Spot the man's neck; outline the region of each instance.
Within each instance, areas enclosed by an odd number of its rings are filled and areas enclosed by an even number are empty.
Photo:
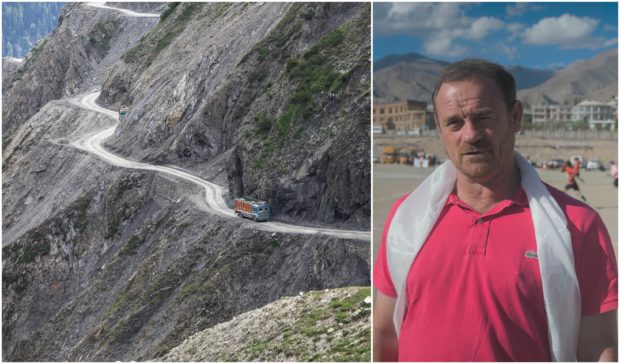
[[[513,168],[487,181],[481,182],[472,180],[460,174],[457,178],[456,185],[456,192],[458,197],[476,211],[481,214],[486,212],[495,206],[498,202],[514,196],[520,184],[520,171],[515,164]]]

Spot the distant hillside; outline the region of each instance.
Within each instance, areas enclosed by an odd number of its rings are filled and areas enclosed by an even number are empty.
[[[10,3],[4,2],[2,5],[2,20],[3,48],[2,57],[15,57],[20,58],[25,56],[28,52],[37,42],[48,34],[56,27],[61,9],[65,4],[61,2],[49,2],[27,3],[14,2]]]
[[[601,101],[610,100],[618,92],[618,49],[613,49],[601,53],[592,59],[575,62],[559,71],[550,79],[536,87],[520,91],[517,96],[527,104],[538,104],[544,102],[553,104],[574,103],[579,100],[590,99]]]
[[[390,55],[374,63],[374,94],[375,100],[384,101],[393,101],[411,99],[423,101],[430,101],[435,83],[442,69],[447,66],[448,62],[431,59],[416,53],[404,55]],[[515,66],[507,68],[515,78],[518,90],[537,86],[551,78],[556,73],[551,70],[539,70],[531,69],[520,66]]]
[[[425,101],[430,101],[434,85],[441,71],[448,63],[431,59],[415,53],[405,55],[398,55],[388,56],[380,60],[374,64],[374,86],[373,95],[376,101],[394,101],[410,99]]]

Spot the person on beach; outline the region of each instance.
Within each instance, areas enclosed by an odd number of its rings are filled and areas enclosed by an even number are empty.
[[[373,272],[373,285],[376,290],[373,307],[373,361],[617,361],[617,263],[609,235],[599,215],[589,206],[542,182],[533,167],[515,149],[515,134],[520,130],[523,106],[516,98],[514,78],[501,66],[482,60],[470,59],[454,63],[444,68],[433,93],[435,120],[448,160],[443,163],[412,192],[398,199],[388,215]]]
[[[581,162],[579,158],[575,157],[574,159],[573,157],[574,165],[575,177],[581,181],[581,182],[585,182],[585,180],[581,178],[580,173],[581,166]]]
[[[613,184],[617,189],[618,185],[618,170],[617,166],[614,161],[611,161],[610,164],[611,165],[610,170],[610,175],[612,176],[613,180]]]
[[[581,192],[579,186],[576,181],[576,177],[578,176],[578,169],[577,164],[579,163],[578,159],[575,159],[576,163],[575,167],[568,159],[562,166],[561,171],[566,173],[568,179],[568,183],[564,186],[564,193],[571,189],[575,190],[578,195],[584,202],[588,200],[586,198]]]

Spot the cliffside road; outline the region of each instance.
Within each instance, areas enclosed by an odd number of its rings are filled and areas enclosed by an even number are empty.
[[[140,13],[125,9],[120,8],[116,8],[104,5],[104,3],[96,3],[92,2],[85,4],[88,6],[103,9],[112,10],[120,12],[124,15],[134,17],[160,17],[160,14],[154,13]]]
[[[85,109],[101,113],[115,120],[114,126],[91,135],[85,136],[71,142],[70,145],[76,148],[95,155],[106,162],[119,167],[160,172],[194,183],[204,188],[205,192],[205,199],[208,206],[216,213],[238,219],[233,210],[228,207],[223,196],[225,192],[223,187],[202,179],[187,172],[169,166],[156,166],[124,159],[107,151],[103,146],[103,142],[109,137],[113,135],[118,124],[118,114],[114,111],[103,108],[95,103],[100,92],[93,92],[68,101],[73,104]],[[323,234],[336,237],[350,239],[370,240],[370,232],[364,231],[345,230],[300,226],[278,222],[257,223],[248,220],[247,223],[253,224],[258,228],[269,231],[288,233],[317,234]]]

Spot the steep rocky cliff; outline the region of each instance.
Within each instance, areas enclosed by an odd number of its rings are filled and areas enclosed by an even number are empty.
[[[18,59],[14,58],[4,57],[2,59],[2,94],[3,98],[6,97],[6,92],[10,87],[14,81],[17,71],[22,64],[23,60]]]
[[[109,141],[109,147],[132,158],[161,163],[181,164],[199,173],[207,170],[206,162],[224,154],[229,160],[227,165],[228,185],[232,196],[251,195],[269,201],[278,219],[343,223],[366,228],[369,221],[370,178],[368,121],[370,116],[369,4],[334,3],[296,4],[274,3],[221,3],[199,4],[183,3],[169,10],[169,15],[115,66],[103,87],[100,100],[112,106],[129,105],[131,110],[117,137]],[[146,130],[136,139],[137,130]]]
[[[128,119],[115,134],[109,145],[131,158],[176,165],[206,178],[243,186],[244,193],[262,196],[261,184],[270,179],[286,193],[273,199],[274,208],[283,219],[303,216],[316,221],[339,221],[366,227],[369,190],[367,137],[368,86],[367,63],[369,4],[178,4],[164,10],[160,21],[120,16],[117,12],[69,2],[58,27],[40,47],[29,56],[3,104],[3,129],[11,130],[3,138],[2,352],[4,361],[80,361],[147,360],[161,357],[193,334],[284,297],[312,290],[369,284],[369,241],[264,231],[256,222],[214,215],[204,201],[204,191],[193,184],[153,172],[121,169],[72,147],[70,141],[113,125],[113,121],[98,113],[81,109],[70,95],[92,89],[107,78],[102,99],[114,106],[126,103],[132,106]],[[258,157],[251,151],[270,141],[274,143],[262,167],[248,168]],[[265,51],[286,44],[291,55],[273,61]],[[265,66],[272,74],[249,82],[243,75]],[[287,30],[292,23],[298,45],[290,38],[269,38]],[[308,85],[303,79],[314,71],[329,78]],[[303,202],[306,193],[319,197],[329,194],[334,200]],[[312,103],[296,106],[302,92],[312,95]],[[271,81],[274,101],[268,101],[264,88]],[[128,3],[124,8],[154,12]],[[275,119],[288,114],[286,127]],[[292,165],[274,170],[273,162]],[[110,31],[110,48],[103,47]],[[317,210],[333,216],[318,217]],[[362,36],[351,44],[355,32]],[[35,91],[25,79],[40,87]],[[299,204],[298,210],[283,208]],[[359,189],[361,196],[348,196]],[[349,327],[344,324],[335,336]],[[138,40],[152,26],[153,30]]]
[[[84,3],[67,3],[60,14],[58,26],[51,34],[44,38],[30,51],[19,69],[3,103],[3,134],[7,135],[17,126],[32,116],[49,101],[77,94],[101,83],[110,63],[134,44],[157,22],[157,18],[135,18],[122,16],[119,12],[110,10],[106,11],[88,6]]]

